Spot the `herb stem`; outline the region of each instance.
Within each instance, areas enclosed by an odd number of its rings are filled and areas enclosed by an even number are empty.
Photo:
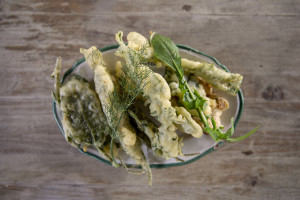
[[[206,118],[204,113],[198,106],[197,110],[198,114],[199,115],[201,119],[204,124],[204,127],[207,127],[208,125],[207,119]]]
[[[204,124],[204,127],[207,127],[208,125],[208,123],[204,113],[201,109],[202,108],[198,107],[197,110],[199,116],[201,120]],[[185,81],[187,80],[184,80],[184,77],[181,77],[184,81],[185,87],[187,88],[191,98],[193,99],[191,100],[195,100],[196,98],[192,91],[191,90],[187,82]]]
[[[117,129],[119,125],[124,114],[124,111],[122,111],[122,113],[120,117],[116,126],[117,127],[111,127],[114,129],[112,130],[114,134],[113,133],[110,145],[110,152],[112,160],[115,165],[115,167],[119,167],[119,165],[116,161],[114,155],[114,151],[113,153],[114,148],[113,148],[115,137],[116,137]]]
[[[113,149],[114,143],[114,139],[116,138],[112,137],[110,145],[110,152],[113,164],[116,166],[114,167],[119,167],[119,164],[116,162],[113,151],[114,147]]]

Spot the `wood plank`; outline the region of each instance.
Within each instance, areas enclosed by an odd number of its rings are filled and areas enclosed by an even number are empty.
[[[11,25],[3,25],[5,34],[9,36],[1,42],[1,46],[5,49],[1,58],[5,63],[12,63],[5,68],[24,68],[24,62],[34,61],[42,68],[48,68],[54,64],[56,56],[62,56],[67,66],[71,66],[76,60],[82,57],[77,50],[81,47],[87,47],[94,45],[101,47],[116,43],[114,40],[114,33],[121,29],[125,32],[135,30],[147,35],[149,30],[153,30],[167,35],[172,38],[175,42],[191,46],[217,58],[231,70],[242,73],[252,73],[254,70],[257,74],[262,72],[285,73],[289,73],[295,70],[299,75],[299,68],[296,68],[299,58],[297,53],[300,47],[297,42],[299,36],[300,26],[292,21],[290,16],[286,17],[256,16],[206,16],[196,15],[172,16],[173,21],[181,21],[181,23],[176,25],[171,23],[166,26],[160,22],[168,19],[162,14],[154,16],[150,25],[149,16],[147,14],[141,13],[134,16],[130,14],[114,15],[98,14],[98,17],[104,20],[94,20],[85,16],[73,16],[37,14],[21,16],[14,19],[17,23],[20,19],[29,18],[25,25],[19,25],[17,29],[10,29]],[[105,23],[118,23],[122,25],[115,30],[105,26]],[[29,31],[23,31],[24,38],[20,38],[17,30],[24,29]],[[73,26],[81,21],[84,23],[80,26]],[[28,24],[35,24],[35,27],[26,27]],[[295,19],[299,20],[300,16],[296,16]],[[177,30],[175,33],[168,30]],[[19,54],[20,51],[24,51],[24,54]],[[15,55],[14,60],[10,55]],[[142,20],[145,23],[137,23]],[[266,30],[262,27],[269,27]],[[25,66],[31,69],[31,66]],[[289,56],[281,56],[285,54]],[[257,26],[261,27],[254,29]]]
[[[3,1],[3,11],[18,11],[16,12],[25,11],[30,12],[63,13],[67,14],[78,13],[84,13],[96,14],[100,12],[114,12],[118,13],[127,12],[132,12],[136,13],[143,12],[159,13],[163,12],[168,14],[173,13],[185,13],[196,14],[198,13],[211,15],[215,14],[250,15],[299,15],[299,2],[294,0],[288,0],[284,1],[280,0],[268,0],[256,2],[252,1],[242,0],[238,2],[217,0],[212,2],[200,0],[202,1],[195,0],[184,3],[179,0],[172,1],[172,3],[167,3],[166,1],[154,0],[150,2],[143,2],[135,0],[130,2],[120,0],[107,2],[90,0],[85,2],[83,5],[80,0],[69,2],[62,2],[58,0],[50,1],[35,1],[30,4],[25,0],[14,2],[6,0],[7,1]]]
[[[26,175],[15,185],[13,190],[28,191],[35,191],[31,197],[39,198],[58,195],[58,199],[61,195],[65,195],[75,188],[78,188],[75,195],[81,194],[77,197],[83,198],[89,195],[89,190],[101,190],[110,191],[112,187],[109,187],[105,184],[107,180],[102,181],[101,177],[105,174],[110,173],[112,169],[118,178],[110,177],[106,177],[117,188],[123,187],[126,192],[122,191],[111,191],[111,197],[120,197],[121,193],[125,198],[135,194],[138,199],[141,195],[138,191],[143,191],[149,187],[145,184],[144,186],[136,185],[137,179],[143,182],[144,176],[137,177],[133,175],[127,175],[124,171],[111,168],[92,159],[82,155],[66,143],[58,132],[59,131],[54,122],[49,127],[49,122],[53,116],[45,115],[33,116],[28,122],[20,120],[32,112],[32,108],[26,112],[23,111],[25,116],[14,117],[14,115],[7,117],[7,120],[0,124],[6,124],[10,127],[15,127],[9,123],[15,124],[22,122],[25,123],[20,125],[27,134],[27,137],[19,140],[22,133],[18,133],[16,129],[10,128],[7,133],[7,138],[5,135],[1,138],[6,142],[1,152],[7,154],[3,159],[7,164],[5,168],[0,168],[7,173],[3,177],[2,182],[8,189],[10,184],[10,174],[16,174],[18,177],[23,176],[19,172],[26,171]],[[298,134],[293,132],[280,138],[281,132],[276,132],[272,131],[264,131],[263,135],[256,134],[250,139],[237,144],[227,144],[220,150],[190,165],[187,165],[185,170],[182,170],[183,167],[161,170],[154,170],[154,182],[156,186],[151,188],[146,194],[147,198],[151,198],[154,191],[166,185],[169,185],[166,197],[170,196],[176,191],[183,196],[176,196],[181,198],[186,195],[180,193],[183,193],[197,189],[196,195],[211,194],[215,190],[224,189],[223,180],[231,186],[224,190],[234,190],[234,194],[228,198],[236,198],[240,195],[251,195],[254,189],[248,189],[254,187],[267,187],[270,183],[275,184],[286,184],[287,189],[277,188],[282,191],[288,190],[292,192],[297,189],[292,186],[288,187],[290,179],[287,174],[282,174],[280,179],[273,175],[280,169],[285,171],[283,167],[298,169],[296,167],[299,163],[292,161],[299,157],[299,143]],[[84,182],[76,186],[67,184],[57,186],[56,183],[62,183],[58,176],[67,182],[71,177],[76,179],[79,174],[85,177],[85,180],[93,180],[93,176],[96,182],[88,185]],[[47,179],[42,183],[38,182],[30,188],[26,185],[26,180],[31,179],[38,174],[31,169],[38,169],[42,179]],[[52,167],[56,168],[55,173],[59,173],[54,178],[45,175]],[[223,171],[222,175],[214,178],[213,181],[211,175],[216,171]],[[200,191],[195,186],[193,185],[198,183],[205,182],[205,186]],[[24,166],[15,167],[15,163],[23,160]],[[182,185],[180,183],[183,178],[188,178],[188,182]],[[49,132],[41,134],[46,125]],[[41,188],[40,184],[44,184],[45,192]],[[160,179],[160,177],[169,177],[168,180]],[[252,154],[242,153],[247,151],[252,151]],[[54,189],[53,194],[46,191]],[[120,175],[124,176],[124,180],[120,179]],[[15,144],[20,150],[16,151]],[[231,170],[233,165],[236,171]],[[275,139],[277,145],[273,146]],[[267,168],[264,166],[272,166],[272,168]],[[295,175],[299,174],[299,170],[297,170]],[[102,173],[97,173],[100,168]],[[257,193],[259,197],[263,193]],[[100,191],[95,194],[102,194]],[[275,177],[277,181],[271,179]],[[295,148],[290,149],[291,145]],[[162,194],[158,193],[157,197]],[[98,174],[95,178],[94,174]],[[132,185],[128,189],[128,185]],[[273,198],[272,194],[269,198]],[[51,183],[50,185],[44,182]],[[181,174],[179,177],[177,173]],[[219,197],[218,195],[212,197]]]

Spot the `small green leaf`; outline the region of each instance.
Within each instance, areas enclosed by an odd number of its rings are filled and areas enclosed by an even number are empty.
[[[182,90],[182,95],[183,99],[181,100],[188,102],[193,100],[190,95],[187,89],[182,89],[181,92]]]
[[[182,102],[185,108],[186,108],[190,110],[195,109],[196,108],[196,104],[195,100],[191,100],[193,101],[184,101]]]
[[[252,130],[246,134],[237,138],[227,138],[226,141],[229,142],[235,142],[240,141],[250,136],[254,133],[256,132],[259,127],[258,125],[257,127]]]
[[[231,121],[231,127],[226,133],[227,136],[230,137],[233,135],[234,131],[234,120],[232,116]]]
[[[216,130],[214,130],[209,127],[205,127],[204,130],[204,132],[208,133],[214,140],[218,142],[220,140],[219,136],[219,132]]]

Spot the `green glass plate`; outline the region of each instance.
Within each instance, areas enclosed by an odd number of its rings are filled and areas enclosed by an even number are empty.
[[[199,139],[195,138],[185,134],[183,141],[184,144],[183,149],[183,153],[188,154],[196,153],[198,155],[181,157],[186,162],[182,162],[172,158],[168,160],[154,156],[151,152],[151,150],[147,150],[146,145],[143,146],[143,150],[150,164],[151,168],[162,168],[186,165],[193,162],[214,151],[223,145],[223,141],[216,142],[208,135],[204,135]],[[228,100],[230,107],[228,110],[224,111],[220,119],[227,130],[230,126],[230,120],[233,115],[235,121],[234,126],[236,127],[242,114],[244,105],[244,99],[241,89],[236,96],[229,95],[224,92],[216,90],[217,93]],[[219,62],[216,58],[205,54],[197,50],[187,46],[178,44],[181,57],[199,61],[214,62],[216,66],[225,70],[229,71],[226,67]],[[65,72],[62,79],[62,84],[73,73],[79,74],[91,82],[93,81],[93,73],[86,63],[84,57],[75,63],[72,67]],[[118,47],[118,45],[112,45],[99,49],[103,55],[104,62],[113,69],[115,62],[120,59],[113,54]],[[86,152],[79,148],[78,150],[82,153],[110,165],[112,164],[103,158],[96,150],[90,149]],[[64,132],[60,118],[61,115],[54,100],[52,104],[54,118],[63,135],[64,135]],[[129,158],[124,162],[129,166],[135,166],[134,162]],[[158,71],[159,74],[164,72]],[[126,155],[120,155],[123,157]]]

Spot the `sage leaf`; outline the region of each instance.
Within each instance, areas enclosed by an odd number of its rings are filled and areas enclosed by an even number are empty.
[[[182,79],[184,74],[183,69],[181,66],[181,59],[179,53],[178,47],[173,43],[171,39],[156,33],[153,33],[152,37],[151,38],[150,43],[154,49],[154,57],[155,57],[160,60],[165,64],[172,68],[175,72],[179,79],[180,83]]]

